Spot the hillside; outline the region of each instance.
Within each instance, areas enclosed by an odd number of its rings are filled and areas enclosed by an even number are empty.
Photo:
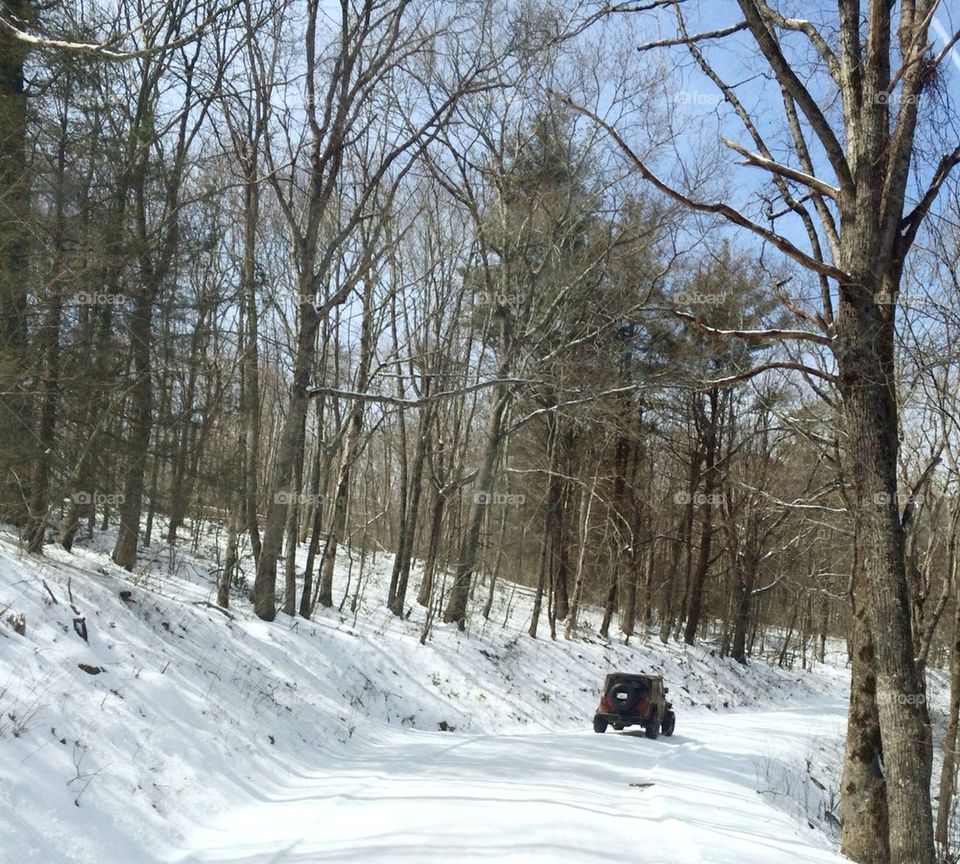
[[[419,643],[424,610],[416,606],[408,621],[396,619],[382,605],[390,556],[369,559],[357,612],[322,610],[311,623],[280,616],[270,625],[255,618],[241,591],[228,611],[217,608],[210,546],[195,555],[156,545],[132,575],[115,567],[106,552],[109,536],[68,553],[50,546],[43,560],[22,555],[10,534],[0,536],[0,607],[4,621],[23,616],[23,635],[8,622],[0,632],[0,848],[10,862],[315,861],[323,856],[280,855],[282,835],[296,825],[316,831],[311,795],[322,789],[340,805],[370,787],[403,789],[406,807],[357,808],[346,822],[323,817],[346,861],[350,838],[363,838],[371,825],[413,851],[424,838],[404,833],[403,824],[418,821],[412,799],[425,792],[445,801],[462,797],[458,773],[480,770],[494,795],[483,806],[529,832],[569,818],[563,803],[537,800],[535,777],[549,774],[558,795],[572,794],[587,810],[574,818],[574,833],[620,823],[595,799],[607,789],[617,799],[641,791],[615,775],[622,771],[641,782],[680,783],[685,774],[707,773],[729,793],[735,788],[782,832],[784,824],[818,850],[830,845],[830,793],[844,717],[844,670],[829,665],[804,673],[720,660],[705,647],[600,641],[590,625],[574,640],[529,639],[529,593],[507,581],[497,591],[490,621],[460,634],[454,626],[437,625],[425,645]],[[589,728],[603,674],[614,669],[657,671],[666,676],[679,717],[676,737],[649,743],[632,732],[595,736]],[[473,803],[462,799],[436,830],[459,834],[462,853],[469,850]],[[357,582],[359,562],[339,561],[335,597]],[[257,849],[239,853],[228,841],[256,825]],[[257,802],[292,801],[279,815],[256,815]],[[674,787],[660,803],[664,819],[685,794]],[[629,803],[615,804],[620,816],[642,818]],[[651,774],[649,750],[667,756]],[[355,860],[372,860],[372,853],[355,851]],[[571,836],[571,851],[585,839]]]

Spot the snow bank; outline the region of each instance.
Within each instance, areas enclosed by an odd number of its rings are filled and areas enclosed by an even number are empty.
[[[69,552],[51,546],[42,560],[21,554],[11,534],[0,534],[0,825],[0,854],[18,862],[156,862],[167,860],[186,834],[229,810],[234,802],[266,795],[280,782],[335,765],[357,747],[372,748],[399,729],[469,733],[528,733],[588,728],[604,674],[616,669],[664,674],[677,710],[679,735],[687,717],[751,706],[801,706],[826,696],[842,700],[846,674],[840,669],[819,666],[813,673],[790,672],[756,662],[745,668],[699,647],[599,640],[595,633],[598,610],[586,610],[581,636],[573,640],[529,639],[530,592],[506,581],[497,590],[490,622],[474,612],[467,633],[439,624],[425,645],[419,644],[424,611],[416,605],[408,621],[395,618],[383,606],[391,557],[368,558],[356,611],[320,610],[311,622],[281,616],[270,624],[255,619],[241,591],[229,611],[216,608],[214,554],[208,542],[196,556],[159,545],[145,552],[134,575],[116,568],[108,558],[109,535]],[[340,602],[349,578],[353,597],[361,566],[346,553],[338,563],[334,594]],[[26,628],[21,636],[6,619],[22,615]]]

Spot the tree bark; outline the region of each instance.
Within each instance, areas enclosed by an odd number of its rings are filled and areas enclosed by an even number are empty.
[[[704,587],[710,564],[710,554],[713,531],[713,513],[714,499],[718,485],[717,452],[718,446],[719,396],[717,388],[712,388],[709,393],[710,416],[707,420],[704,442],[704,492],[701,533],[697,565],[690,588],[689,601],[684,636],[685,643],[689,645],[694,644],[702,613]]]
[[[25,67],[28,50],[24,44],[0,32],[0,395],[0,450],[3,470],[0,479],[0,509],[4,521],[21,525],[28,515],[19,480],[27,476],[33,449],[29,436],[24,435],[23,423],[30,427],[28,405],[20,391],[27,373],[28,322],[27,318],[30,259],[30,181],[27,164],[27,101]],[[16,19],[30,21],[33,16],[33,4],[24,0],[3,0],[0,10]]]
[[[890,284],[880,284],[866,272],[860,285],[845,285],[839,319],[842,337],[836,352],[858,509],[859,529],[867,581],[871,630],[874,639],[878,705],[886,773],[891,861],[897,864],[934,861],[932,813],[930,803],[932,760],[931,730],[925,720],[914,655],[902,529],[897,496],[898,415],[893,376],[893,317],[874,301],[870,288],[891,290]],[[869,260],[851,248],[850,259]]]
[[[888,810],[883,768],[883,749],[876,698],[875,649],[869,621],[866,576],[858,548],[860,543],[855,537],[851,600],[852,615],[850,640],[852,651],[851,686],[840,803],[841,831],[841,852],[860,864],[887,864],[890,859],[888,839]]]
[[[413,463],[409,473],[409,499],[401,526],[398,548],[391,577],[391,592],[388,598],[388,607],[396,616],[402,616],[404,608],[417,528],[419,522],[425,462],[430,444],[429,437],[432,424],[432,413],[431,402],[423,409],[418,426],[418,439]],[[431,377],[427,376],[424,383],[423,398],[429,397]]]
[[[465,629],[467,603],[479,549],[480,535],[487,498],[493,491],[493,482],[503,434],[504,419],[511,397],[509,385],[499,384],[494,388],[493,402],[484,435],[481,465],[477,476],[476,487],[480,492],[473,495],[453,583],[443,617],[445,623],[456,622],[460,630]],[[504,374],[506,370],[500,369],[499,374]]]

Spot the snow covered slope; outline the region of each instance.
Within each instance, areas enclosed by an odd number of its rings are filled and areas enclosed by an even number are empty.
[[[519,860],[535,847],[561,861],[609,860],[605,852],[652,831],[664,847],[662,861],[834,860],[819,826],[830,821],[832,770],[842,730],[845,672],[827,665],[809,674],[719,660],[703,648],[600,641],[588,628],[575,641],[528,638],[529,595],[509,582],[499,589],[489,623],[476,614],[466,635],[441,624],[421,646],[422,608],[401,622],[382,606],[391,558],[367,559],[357,611],[322,610],[312,622],[281,617],[269,624],[256,620],[241,592],[229,612],[216,608],[212,560],[157,545],[133,575],[115,568],[106,553],[111,537],[101,538],[71,554],[50,546],[43,560],[21,555],[10,533],[0,538],[0,862],[292,862],[470,858],[503,859],[506,848]],[[614,669],[657,671],[666,676],[679,717],[676,737],[652,742],[628,733],[597,736],[589,728],[603,674]],[[344,557],[338,567],[335,597],[358,585],[359,564]]]

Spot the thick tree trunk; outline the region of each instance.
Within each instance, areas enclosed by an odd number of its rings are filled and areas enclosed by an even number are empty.
[[[242,505],[238,505],[231,516],[226,547],[224,565],[218,581],[217,604],[225,609],[229,606],[230,588],[236,575],[238,562],[238,526],[241,521]]]
[[[897,500],[898,414],[893,377],[893,314],[891,308],[874,302],[875,292],[894,287],[865,275],[861,285],[845,285],[840,315],[841,342],[836,351],[853,478],[858,499],[858,526],[867,579],[870,628],[874,639],[878,703],[886,776],[891,861],[898,864],[934,861],[933,828],[930,794],[932,763],[931,732],[920,700],[924,691],[918,679],[914,656],[902,530]]]
[[[883,771],[883,752],[876,698],[875,651],[869,622],[866,577],[858,550],[859,543],[855,538],[851,603],[852,617],[850,639],[852,651],[851,686],[840,805],[841,827],[841,851],[859,864],[885,864],[889,861],[887,800]]]
[[[28,404],[22,396],[21,386],[27,374],[28,342],[27,301],[30,282],[30,207],[26,144],[27,122],[27,98],[25,83],[26,46],[0,32],[0,460],[0,519],[20,525],[28,515],[19,478],[25,477],[34,454],[30,436],[24,435],[23,424],[29,425]],[[33,4],[24,0],[2,0],[0,10],[17,20],[32,21]]]
[[[287,538],[287,545],[285,557],[285,581],[283,613],[291,617],[296,614],[296,556],[298,544],[300,514],[302,509],[302,497],[300,491],[303,479],[304,449],[302,445],[297,457],[292,485],[293,495],[288,512],[288,522],[286,530]],[[305,442],[305,427],[300,433],[300,439]]]
[[[47,293],[47,308],[40,331],[36,336],[37,347],[43,358],[43,369],[40,379],[40,401],[38,415],[37,441],[39,445],[33,473],[30,519],[26,532],[28,551],[35,553],[41,552],[52,503],[51,473],[56,445],[55,437],[60,391],[60,331],[63,312],[63,294],[62,275],[65,269],[66,217],[65,209],[67,141],[66,116],[65,112],[61,124],[57,163],[53,233],[53,258]]]

